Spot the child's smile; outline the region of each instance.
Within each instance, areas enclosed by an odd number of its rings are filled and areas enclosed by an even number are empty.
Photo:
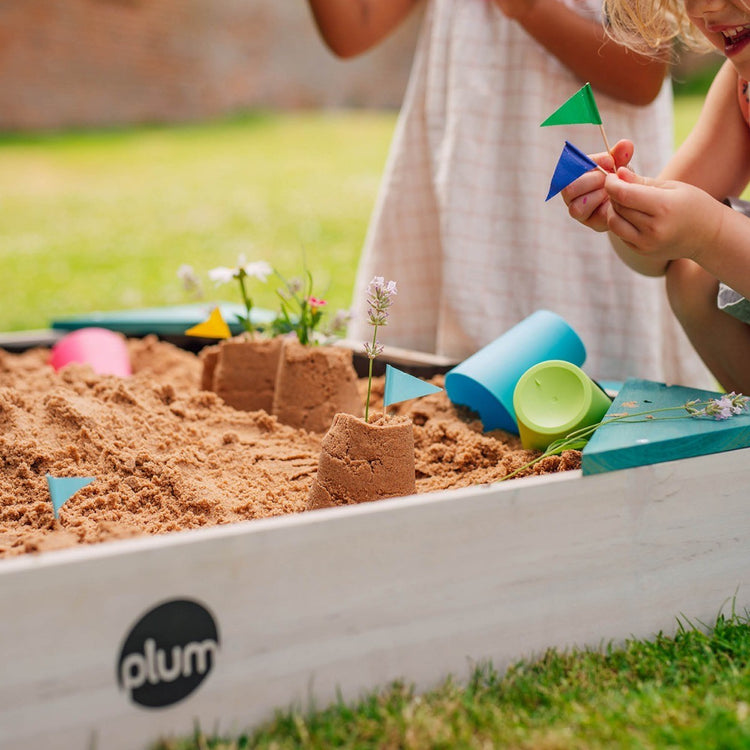
[[[744,77],[750,76],[750,52],[747,47],[750,43],[750,17],[747,10],[741,3],[722,0],[686,0],[685,7],[692,21],[716,48],[732,61],[740,74]]]
[[[724,52],[727,57],[731,57],[741,51],[747,44],[750,39],[750,26],[737,26],[721,32],[724,39]]]

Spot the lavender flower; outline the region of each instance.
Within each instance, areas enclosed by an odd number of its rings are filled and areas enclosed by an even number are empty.
[[[388,315],[388,310],[393,301],[391,298],[397,294],[396,282],[392,281],[384,282],[383,277],[374,277],[368,287],[367,295],[369,324],[376,327],[387,325]]]
[[[389,309],[393,302],[393,298],[397,293],[396,281],[385,282],[383,276],[376,276],[370,282],[367,292],[368,314],[368,323],[374,327],[372,341],[364,345],[365,352],[369,360],[368,379],[368,386],[365,407],[365,423],[369,418],[369,410],[372,380],[373,360],[383,352],[383,345],[377,341],[377,333],[378,327],[387,325],[389,313]]]
[[[384,347],[380,342],[369,343],[369,342],[364,344],[364,349],[367,356],[370,361],[383,353]]]
[[[727,419],[734,415],[747,411],[750,398],[743,395],[732,392],[715,399],[708,400],[699,410],[697,406],[700,402],[697,400],[687,403],[685,407],[689,414],[694,417],[705,416],[712,416],[717,420]]]

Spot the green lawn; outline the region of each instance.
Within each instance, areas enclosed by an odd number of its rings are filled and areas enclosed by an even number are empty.
[[[298,275],[304,262],[315,276],[316,296],[328,297],[332,308],[348,307],[355,269],[395,122],[393,113],[338,112],[255,115],[212,124],[42,136],[0,136],[0,266],[4,303],[0,309],[0,332],[47,327],[56,317],[86,312],[190,302],[175,274],[184,262],[202,274],[216,265],[234,265],[240,251],[251,259],[266,259],[286,275]],[[681,141],[697,115],[700,96],[678,98],[676,136]],[[255,304],[275,307],[274,285],[255,287]],[[239,302],[235,288],[213,289],[209,284],[206,294]]]
[[[0,332],[45,327],[56,317],[72,313],[189,302],[175,272],[185,262],[203,274],[215,265],[235,265],[238,254],[268,261],[286,275],[299,275],[304,263],[314,273],[316,296],[328,297],[332,305],[348,307],[354,271],[393,128],[394,115],[385,113],[257,115],[204,125],[137,129],[115,132],[0,138],[0,262],[4,302],[0,311]],[[274,286],[257,287],[256,304],[275,306]],[[239,302],[236,288],[215,290],[210,284],[206,292]]]
[[[689,625],[679,627],[675,637],[656,636],[652,641],[630,641],[623,646],[596,651],[548,652],[538,660],[515,663],[501,676],[489,666],[479,668],[467,685],[450,681],[420,697],[406,685],[394,685],[365,697],[355,705],[340,703],[312,714],[289,710],[279,713],[276,720],[252,733],[226,738],[204,736],[199,730],[193,738],[159,743],[156,750],[241,750],[258,747],[267,750],[349,748],[359,750],[388,748],[409,750],[471,748],[508,748],[514,750],[738,750],[750,748],[750,629],[745,618],[720,616],[710,634]]]

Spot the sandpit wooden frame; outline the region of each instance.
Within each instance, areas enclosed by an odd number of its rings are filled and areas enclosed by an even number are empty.
[[[134,750],[163,736],[191,734],[197,722],[206,732],[242,730],[272,716],[275,708],[321,706],[339,695],[355,700],[362,692],[400,678],[425,690],[450,674],[464,678],[476,664],[490,659],[498,669],[551,647],[591,646],[676,630],[679,616],[711,625],[719,612],[750,607],[749,448],[585,477],[578,471],[238,524],[0,560],[0,672],[0,748],[98,748]],[[215,616],[221,645],[209,674],[192,694],[166,708],[142,708],[117,684],[118,655],[131,625],[157,604],[173,599],[196,599]]]

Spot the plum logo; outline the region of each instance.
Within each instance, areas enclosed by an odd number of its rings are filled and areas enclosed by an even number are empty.
[[[159,604],[144,615],[133,625],[121,648],[117,666],[117,678],[119,686],[135,703],[145,707],[156,708],[171,705],[187,697],[202,683],[213,667],[219,650],[219,635],[215,619],[204,606],[192,600],[176,599]]]

